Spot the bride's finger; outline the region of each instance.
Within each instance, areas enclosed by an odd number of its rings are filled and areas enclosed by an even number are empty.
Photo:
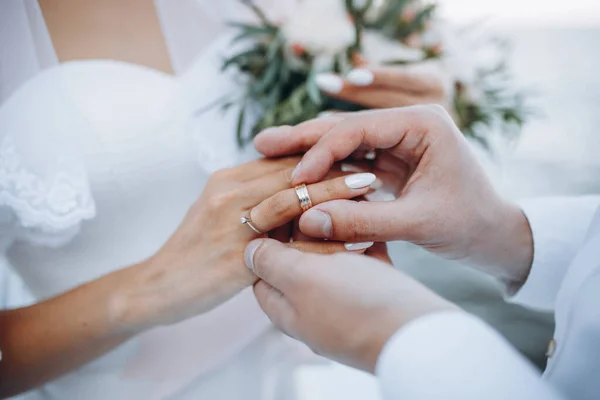
[[[296,189],[288,189],[279,192],[266,199],[256,206],[250,211],[250,216],[255,226],[262,232],[267,232],[288,222],[301,215],[303,211],[299,199]],[[371,173],[360,173],[312,184],[307,187],[308,193],[313,206],[327,201],[338,199],[351,199],[365,194],[369,192],[371,185],[375,183],[377,179],[375,175]]]
[[[292,173],[294,169],[292,166],[260,177],[252,180],[242,187],[243,193],[245,197],[249,208],[254,206],[259,202],[277,193],[290,188]],[[336,165],[331,169],[327,173],[323,180],[329,180],[358,172],[368,172],[372,169],[365,163],[355,163],[351,163]]]
[[[377,109],[380,108],[387,108],[402,107],[410,105],[425,103],[428,98],[420,95],[391,88],[367,87],[356,87],[350,86],[337,93],[330,95],[339,99],[359,104],[365,107]]]
[[[347,79],[351,81],[355,80],[355,86],[362,87],[368,86],[375,87],[383,87],[420,93],[440,93],[444,90],[442,71],[433,64],[425,66],[408,65],[406,66],[385,66],[365,68],[359,70],[355,70],[348,75]]]
[[[286,244],[286,246],[308,253],[326,254],[345,253],[349,252],[361,254],[365,253],[373,244],[372,242],[358,243],[330,242],[331,241],[297,241],[292,243]]]

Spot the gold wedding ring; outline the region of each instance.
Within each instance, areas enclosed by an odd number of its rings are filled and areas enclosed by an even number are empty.
[[[265,234],[255,227],[250,217],[248,216],[242,216],[240,220],[240,221],[242,225],[246,225],[252,229],[252,230],[260,235],[261,235]]]
[[[295,190],[297,195],[300,202],[300,205],[303,211],[304,212],[310,209],[313,205],[311,200],[309,194],[307,187],[304,183],[300,185],[295,187]]]

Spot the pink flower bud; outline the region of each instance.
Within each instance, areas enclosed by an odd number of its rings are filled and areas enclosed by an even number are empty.
[[[416,19],[417,13],[415,9],[411,7],[409,7],[404,9],[401,16],[402,20],[409,23],[412,22]]]
[[[436,55],[438,55],[442,54],[443,48],[442,44],[440,43],[438,43],[432,47],[432,52]]]
[[[354,67],[361,67],[367,65],[368,62],[367,61],[365,57],[359,52],[354,52],[352,55],[352,63]]]
[[[408,36],[405,40],[406,45],[413,48],[419,48],[422,46],[422,42],[421,37],[419,34],[413,33]]]
[[[291,46],[291,48],[295,55],[299,56],[303,56],[305,54],[305,50],[303,46],[298,43],[292,43]]]

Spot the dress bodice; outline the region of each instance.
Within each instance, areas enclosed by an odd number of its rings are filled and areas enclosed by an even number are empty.
[[[27,104],[9,104],[17,109],[26,110],[22,118],[35,115],[35,121],[28,122],[28,129],[46,129],[50,132],[60,132],[61,136],[52,140],[68,142],[69,148],[82,162],[90,187],[96,215],[85,222],[70,243],[59,247],[33,246],[27,241],[17,241],[7,253],[12,263],[26,279],[37,298],[53,296],[86,281],[111,272],[110,265],[115,269],[144,259],[174,231],[186,208],[199,193],[206,175],[196,161],[182,109],[177,82],[169,77],[128,65],[100,61],[68,63],[38,75],[17,93],[14,100]],[[47,107],[52,102],[52,113],[37,112]],[[17,120],[11,131],[22,132]],[[13,115],[14,119],[21,119],[19,115]],[[75,251],[76,247],[86,251]]]
[[[9,258],[26,278],[36,297],[42,298],[58,294],[74,286],[108,273],[107,264],[117,268],[140,261],[153,254],[175,230],[192,202],[198,197],[207,178],[213,170],[236,163],[238,158],[231,118],[209,111],[201,115],[194,113],[202,104],[195,103],[192,95],[197,88],[203,100],[212,98],[208,87],[215,83],[220,90],[228,86],[227,77],[211,76],[210,85],[193,83],[196,78],[203,80],[207,73],[198,74],[201,65],[192,73],[177,78],[142,67],[111,61],[85,61],[67,63],[41,73],[25,85],[6,106],[11,115],[3,119],[10,132],[45,131],[52,135],[47,149],[57,146],[67,149],[80,162],[81,171],[68,171],[78,175],[85,174],[95,215],[88,215],[79,232],[65,246],[34,246],[26,240],[17,241],[8,252]],[[68,211],[68,190],[61,190],[64,196],[56,195],[56,208],[65,207]],[[19,163],[19,152],[40,144],[22,142],[14,149],[17,168]],[[4,140],[4,147],[11,147],[11,135]],[[78,247],[86,251],[74,251]]]

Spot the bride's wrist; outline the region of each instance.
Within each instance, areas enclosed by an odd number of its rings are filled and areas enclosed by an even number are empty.
[[[151,258],[131,267],[119,271],[119,282],[112,297],[111,306],[111,314],[117,326],[124,330],[137,332],[141,332],[162,324],[160,317],[160,311],[167,301],[165,297],[164,287],[159,283],[162,279],[164,269],[155,259]]]

